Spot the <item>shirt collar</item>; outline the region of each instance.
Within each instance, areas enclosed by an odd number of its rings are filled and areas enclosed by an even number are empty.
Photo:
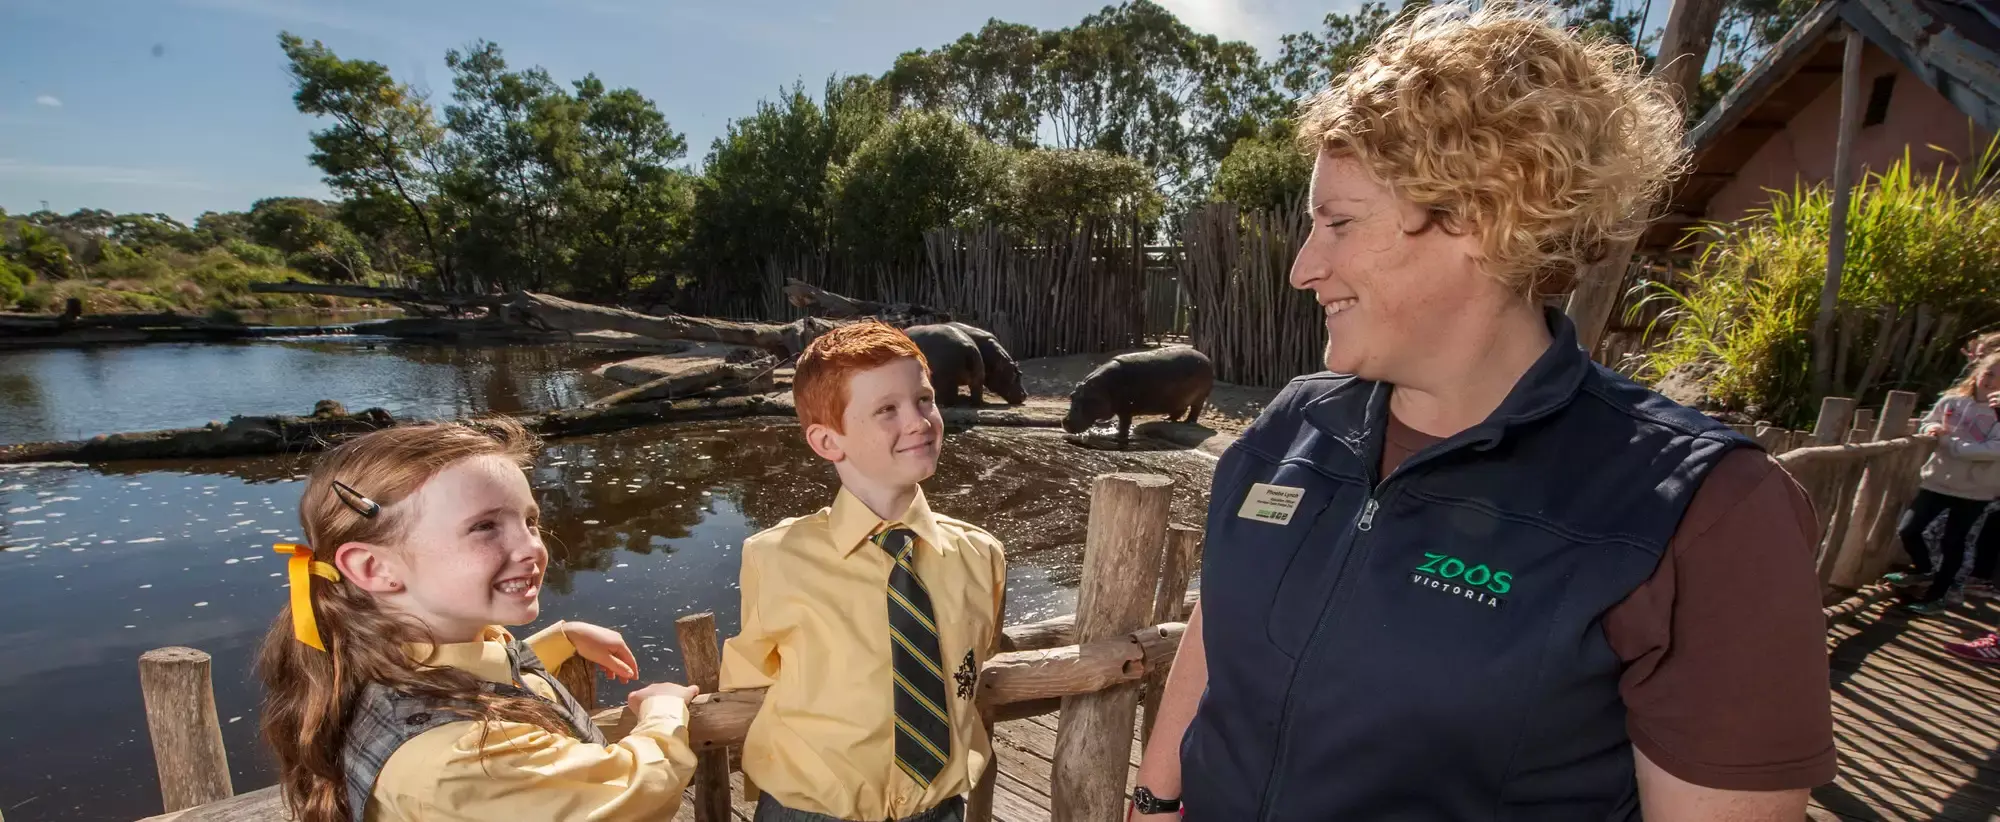
[[[413,660],[430,667],[445,667],[459,669],[488,682],[500,684],[513,683],[513,667],[507,651],[507,643],[513,638],[503,627],[489,625],[475,641],[432,646],[419,643],[407,645],[405,650]]]
[[[1544,307],[1544,319],[1553,341],[1485,421],[1450,440],[1475,442],[1490,449],[1509,428],[1544,418],[1568,404],[1577,394],[1585,377],[1596,367],[1589,354],[1579,347],[1575,327],[1561,311]],[[1354,379],[1307,405],[1305,415],[1316,427],[1351,444],[1363,443],[1386,429],[1390,385]],[[1343,399],[1366,393],[1361,403]]]
[[[843,487],[833,504],[829,524],[833,545],[843,558],[849,556],[879,530],[886,522]],[[923,543],[940,552],[944,544],[936,518],[928,506],[923,490],[919,488],[909,507],[895,522],[914,531]]]

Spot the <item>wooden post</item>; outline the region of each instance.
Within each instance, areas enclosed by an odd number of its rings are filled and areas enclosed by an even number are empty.
[[[1914,427],[1914,419],[1911,415],[1914,411],[1918,397],[1914,392],[1898,390],[1893,390],[1888,392],[1884,402],[1883,410],[1878,420],[1874,439],[1879,441],[1899,438],[1911,434]]]
[[[146,651],[139,659],[140,684],[165,810],[169,813],[231,797],[233,790],[212,688],[210,655],[192,648],[170,647]]]
[[[1096,477],[1093,487],[1076,621],[1078,642],[1083,643],[1125,634],[1143,627],[1150,614],[1158,581],[1170,502],[1171,480],[1164,476],[1144,474],[1109,474]],[[1063,699],[1051,775],[1052,818],[1053,822],[1100,822],[1122,818],[1124,788],[1127,780],[1135,709],[1139,706],[1136,682]]]
[[[1840,397],[1823,397],[1819,415],[1812,433],[1812,445],[1817,446],[1835,445],[1840,444],[1851,427],[1849,423],[1852,417],[1856,404],[1853,399]]]
[[[1657,74],[1677,89],[1683,108],[1693,99],[1725,3],[1720,0],[1675,0],[1669,11],[1658,53]]]
[[[1863,104],[1860,89],[1861,56],[1864,38],[1852,28],[1843,26],[1845,39],[1840,102],[1840,116],[1837,135],[1826,271],[1813,333],[1814,359],[1813,385],[1815,394],[1823,395],[1832,389],[1832,330],[1843,274],[1847,240],[1847,219],[1854,171],[1852,154]]]
[[[1676,88],[1683,108],[1693,97],[1724,6],[1723,0],[1674,0],[1662,35],[1655,72]],[[1622,295],[1621,287],[1639,240],[1635,239],[1611,244],[1604,259],[1578,271],[1577,284],[1566,307],[1566,313],[1575,325],[1580,347],[1594,356],[1610,318]]]
[[[688,683],[697,687],[705,694],[719,691],[720,652],[713,613],[703,612],[678,618],[675,623]],[[694,791],[694,814],[696,822],[726,822],[730,821],[729,767],[728,752],[725,748],[698,754],[698,765],[692,784]]]
[[[1603,260],[1583,267],[1578,273],[1576,285],[1564,310],[1576,328],[1578,345],[1589,355],[1594,356],[1613,312],[1620,299],[1625,275],[1636,247],[1636,240],[1611,244]]]
[[[1868,408],[1857,408],[1854,414],[1852,424],[1855,429],[1865,429],[1869,432],[1856,441],[1863,442],[1875,440],[1874,434],[1877,427],[1876,411]]]
[[[1833,578],[1848,549],[1851,536],[1866,536],[1872,500],[1867,496],[1867,470],[1878,460],[1893,459],[1893,454],[1885,457],[1858,459],[1852,463],[1836,466],[1828,473],[1833,477],[1832,510],[1833,516],[1823,540],[1824,546],[1818,566],[1819,576],[1823,589],[1833,583]],[[1848,433],[1846,443],[1861,444],[1871,441],[1876,431],[1857,426]],[[1869,412],[1864,408],[1854,413],[1857,424]]]
[[[1160,583],[1154,603],[1151,620],[1153,624],[1185,621],[1182,610],[1190,577],[1200,546],[1202,533],[1199,529],[1182,525],[1172,525],[1169,530]],[[1164,689],[1170,665],[1148,675],[1145,687],[1143,720],[1141,727],[1142,744],[1149,740]]]
[[[1843,547],[1840,562],[1829,581],[1839,587],[1858,588],[1873,581],[1872,576],[1898,553],[1895,531],[1902,509],[1914,495],[1916,484],[1916,458],[1909,454],[1898,454],[1872,461],[1863,477],[1857,496],[1857,515],[1866,504],[1866,519],[1855,522]],[[1886,396],[1874,436],[1878,442],[1906,437],[1912,432],[1911,417],[1919,398],[1911,391],[1890,391]]]

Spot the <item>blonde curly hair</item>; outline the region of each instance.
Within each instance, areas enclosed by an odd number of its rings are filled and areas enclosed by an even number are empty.
[[[1681,110],[1668,86],[1644,74],[1637,54],[1628,46],[1564,30],[1549,6],[1489,2],[1476,12],[1458,4],[1431,7],[1390,27],[1351,71],[1305,103],[1298,126],[1302,149],[1355,159],[1378,181],[1409,201],[1429,208],[1440,227],[1455,233],[1473,229],[1481,240],[1484,271],[1527,297],[1569,291],[1580,266],[1602,259],[1614,243],[1636,238],[1668,183],[1686,164]]]

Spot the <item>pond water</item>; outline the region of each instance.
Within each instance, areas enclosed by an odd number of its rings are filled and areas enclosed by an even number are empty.
[[[0,444],[83,438],[103,433],[197,426],[237,414],[307,414],[319,399],[336,399],[354,411],[378,405],[400,419],[459,417],[486,411],[515,412],[573,406],[621,387],[587,372],[590,367],[631,355],[590,347],[562,345],[500,346],[410,344],[366,335],[225,344],[201,343],[41,349],[0,354]]]
[[[136,658],[150,648],[185,644],[214,654],[214,686],[237,791],[270,785],[270,762],[256,738],[258,689],[250,671],[255,648],[285,597],[281,561],[269,543],[297,539],[296,499],[310,456],[175,462],[0,467],[0,656],[0,703],[10,706],[0,736],[0,808],[9,819],[131,819],[160,812],[160,800],[137,682]],[[650,427],[549,443],[531,471],[554,555],[544,594],[544,622],[575,617],[614,627],[626,634],[648,679],[677,678],[681,669],[672,620],[689,612],[714,611],[723,637],[736,631],[738,548],[747,535],[830,502],[838,480],[783,419]],[[221,369],[233,362],[333,360],[315,370],[282,370],[266,378],[280,411],[329,397],[443,414],[590,391],[565,369],[598,353],[535,349],[407,349],[311,345],[163,346],[97,351],[130,374],[160,369],[147,384],[155,397],[170,398],[174,373],[189,393],[172,410],[133,408],[125,393],[44,401],[63,430],[174,426],[223,415],[248,396],[232,378],[177,370],[175,357]],[[936,510],[986,526],[1008,545],[1011,622],[1033,621],[1073,611],[1091,478],[1107,471],[1150,471],[1174,477],[1174,519],[1199,525],[1213,461],[1187,451],[1108,452],[1082,449],[1053,431],[988,428],[949,435],[938,475],[925,485]],[[21,357],[73,364],[80,351],[0,355],[0,373],[22,374]],[[411,373],[404,383],[375,385],[366,374]],[[624,686],[603,686],[604,705],[623,700]]]
[[[244,323],[274,326],[316,326],[339,325],[402,317],[406,314],[398,308],[364,308],[360,309],[256,309],[237,311],[236,316]]]

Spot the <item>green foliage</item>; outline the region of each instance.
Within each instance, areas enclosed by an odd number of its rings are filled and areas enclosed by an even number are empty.
[[[254,203],[246,221],[249,235],[255,244],[277,252],[286,265],[324,280],[355,282],[366,276],[371,268],[364,244],[351,229],[334,218],[334,208],[323,202],[307,198],[283,197],[264,199]],[[263,263],[266,259],[252,250],[251,257],[236,255],[246,262]]]
[[[1076,224],[1084,220],[1136,215],[1145,223],[1159,218],[1163,204],[1148,169],[1130,157],[1092,150],[1033,149],[1009,153],[1005,180],[989,210],[996,221],[1023,231]]]
[[[1308,97],[1330,87],[1334,78],[1341,76],[1366,53],[1377,37],[1403,13],[1427,5],[1426,0],[1404,0],[1400,11],[1392,12],[1387,3],[1368,0],[1353,14],[1329,13],[1324,16],[1320,32],[1310,31],[1281,35],[1279,57],[1272,66],[1283,89],[1295,97]]]
[[[1832,393],[1871,405],[1887,389],[1902,388],[1928,395],[1941,391],[1963,365],[1956,353],[1961,338],[2000,320],[2000,199],[1974,186],[1994,169],[1995,150],[1962,175],[1942,172],[1927,178],[1915,176],[1908,156],[1858,187],[1849,205],[1847,254],[1839,297],[1839,345]],[[1809,424],[1820,399],[1811,393],[1812,329],[1824,280],[1832,197],[1825,185],[1775,196],[1768,210],[1733,224],[1711,227],[1718,235],[1684,285],[1646,285],[1669,306],[1661,320],[1673,324],[1665,342],[1647,354],[1640,376],[1657,378],[1680,369],[1710,370],[1709,394],[1727,410],[1753,409],[1759,417],[1796,425]]]
[[[277,249],[240,239],[228,241],[223,247],[233,255],[247,264],[268,267],[280,266],[284,264],[285,254]]]
[[[443,158],[445,133],[424,96],[390,77],[387,67],[371,61],[343,60],[317,40],[309,44],[288,32],[279,37],[295,85],[294,103],[300,112],[331,119],[330,126],[311,135],[315,150],[309,159],[326,173],[325,182],[335,190],[349,196],[399,204],[403,213],[380,216],[415,224],[435,274],[446,289],[459,288],[449,250],[449,226],[438,219],[437,167]]]
[[[621,295],[642,279],[650,279],[666,271],[687,241],[694,186],[688,174],[668,166],[685,155],[686,143],[681,134],[673,130],[653,102],[631,89],[608,90],[593,74],[576,83],[574,100],[566,106],[570,125],[568,149],[554,155],[550,164],[561,182],[557,192],[559,227],[572,244],[563,257],[571,268],[565,277],[576,289],[607,296]]]
[[[42,278],[51,279],[64,279],[70,277],[77,269],[70,249],[47,228],[24,222],[11,223],[13,236],[0,251],[0,255]]]
[[[899,109],[918,108],[953,114],[989,140],[1013,148],[1032,148],[1046,138],[1048,148],[1107,150],[1139,159],[1169,195],[1183,200],[1201,192],[1214,167],[1237,139],[1250,135],[1284,109],[1284,101],[1272,92],[1270,71],[1251,46],[1197,33],[1152,0],[1129,0],[1086,17],[1075,26],[1049,31],[997,20],[935,51],[917,50],[903,54],[882,78]]]
[[[1313,159],[1287,139],[1268,139],[1260,137],[1240,141],[1218,169],[1214,195],[1215,200],[1235,203],[1242,208],[1272,210],[1295,208],[1303,201],[1310,183]]]
[[[691,239],[700,268],[720,272],[748,270],[769,255],[821,248],[828,240],[829,177],[882,123],[882,97],[858,87],[857,78],[833,78],[827,84],[828,107],[822,108],[798,84],[776,102],[760,101],[755,115],[729,123],[726,133],[713,143],[694,197]]]
[[[1040,106],[1044,95],[1042,65],[1056,39],[1033,27],[991,19],[980,31],[963,35],[959,40],[933,52],[919,49],[902,54],[881,80],[899,105],[951,113],[987,139],[1016,148],[1034,147],[1042,114]]]
[[[195,230],[203,235],[205,244],[211,246],[227,246],[234,242],[250,242],[252,227],[249,214],[242,212],[211,212],[200,214],[195,223]]]
[[[1739,82],[1745,73],[1745,67],[1740,63],[1724,62],[1700,78],[1688,110],[1688,122],[1691,124],[1699,120]]]
[[[955,223],[984,205],[1001,180],[1004,159],[999,150],[966,125],[943,113],[914,112],[901,116],[861,144],[833,182],[833,229],[836,245],[871,260],[905,260],[922,251],[924,232]]]
[[[0,260],[0,308],[6,308],[22,300],[25,294],[24,274],[28,282],[32,282],[32,272],[12,261]]]

